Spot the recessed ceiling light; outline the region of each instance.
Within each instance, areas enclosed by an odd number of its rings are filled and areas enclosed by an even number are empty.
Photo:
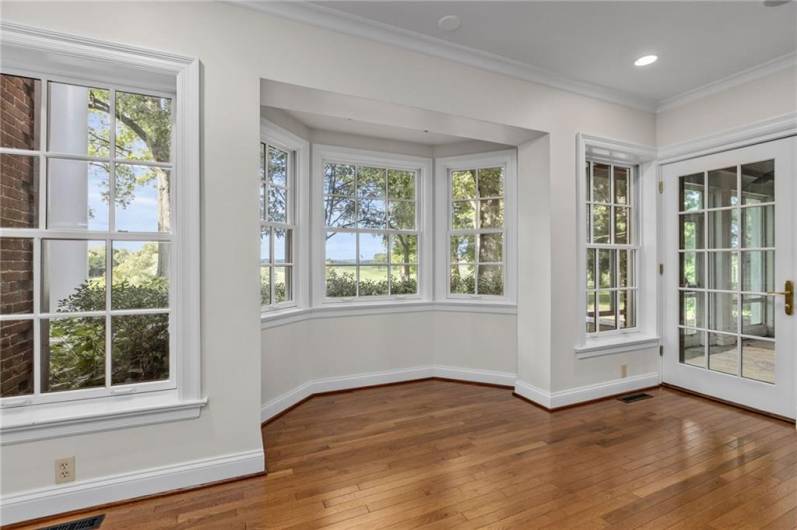
[[[645,55],[635,60],[634,65],[637,66],[646,66],[652,64],[658,60],[658,56],[654,55]]]
[[[454,31],[460,28],[461,24],[461,21],[459,17],[455,15],[448,15],[444,16],[438,20],[437,24],[440,29],[444,31]]]

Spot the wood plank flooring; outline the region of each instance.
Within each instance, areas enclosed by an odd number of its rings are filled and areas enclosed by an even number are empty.
[[[709,528],[797,528],[797,434],[793,425],[668,389],[651,390],[655,398],[628,404],[612,399],[550,414],[511,395],[511,390],[434,380],[314,397],[263,428],[269,475],[109,508],[103,528],[146,529],[394,528],[457,529],[496,528]]]

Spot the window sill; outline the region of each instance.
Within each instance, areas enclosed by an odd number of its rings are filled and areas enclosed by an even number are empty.
[[[261,315],[261,329],[268,329],[309,319],[349,317],[380,314],[433,311],[442,311],[509,314],[514,315],[518,312],[514,304],[482,301],[477,300],[459,301],[448,300],[444,301],[426,301],[418,299],[407,299],[403,300],[364,302],[334,302],[311,308],[292,308],[279,311],[270,311]]]
[[[190,419],[198,417],[202,408],[207,404],[207,398],[190,400],[180,400],[174,390],[166,392],[159,392],[148,395],[127,396],[37,405],[25,407],[3,409],[0,413],[0,445],[7,445],[38,440],[159,423]]]
[[[654,335],[645,334],[640,332],[630,333],[600,338],[588,338],[583,345],[575,347],[575,352],[578,359],[583,359],[595,357],[654,348],[659,347],[659,337]]]

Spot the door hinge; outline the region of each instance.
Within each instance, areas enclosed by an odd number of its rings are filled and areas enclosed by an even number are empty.
[[[664,183],[661,179],[658,183],[658,190],[661,195],[664,191]]]
[[[660,357],[663,357],[663,345],[660,345],[659,349],[659,353]]]

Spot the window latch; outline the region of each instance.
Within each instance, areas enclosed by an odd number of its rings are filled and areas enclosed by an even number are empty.
[[[118,389],[112,389],[111,392],[112,395],[124,395],[131,394],[136,392],[136,390],[133,386],[128,388]]]
[[[8,401],[4,401],[1,405],[0,403],[0,408],[10,408],[21,407],[29,405],[33,402],[29,397],[24,399],[14,400]]]

